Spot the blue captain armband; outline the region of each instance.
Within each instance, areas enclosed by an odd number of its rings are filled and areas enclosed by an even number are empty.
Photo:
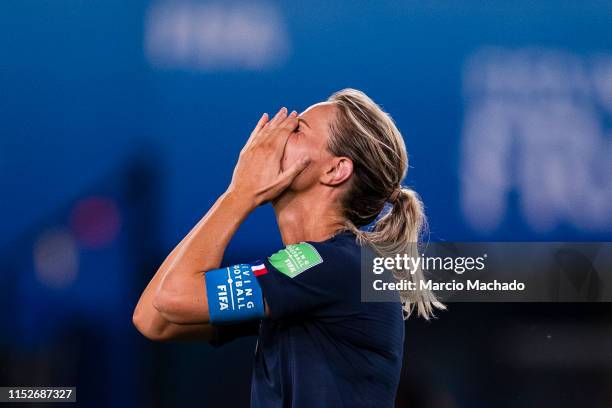
[[[256,277],[263,265],[238,264],[227,268],[212,270],[205,273],[206,289],[208,300],[210,323],[214,325],[230,324],[260,319],[264,317],[265,312],[262,292]]]

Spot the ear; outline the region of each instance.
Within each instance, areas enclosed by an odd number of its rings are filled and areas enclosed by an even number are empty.
[[[326,166],[325,171],[320,180],[324,184],[330,186],[337,186],[343,183],[350,178],[353,173],[353,164],[352,160],[346,157],[334,157],[328,165]]]

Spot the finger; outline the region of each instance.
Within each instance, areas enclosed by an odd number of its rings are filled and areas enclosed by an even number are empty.
[[[282,107],[270,122],[269,127],[273,128],[277,126],[280,122],[286,118],[287,114],[287,109],[286,107]]]
[[[284,118],[276,123],[275,129],[278,130],[286,129],[292,131],[297,127],[298,122],[297,118],[297,114],[294,110],[292,113],[288,115]]]
[[[310,163],[310,158],[307,156],[295,163],[277,177],[277,179],[270,185],[260,191],[260,195],[270,197],[264,200],[264,203],[279,196],[282,192],[288,188],[293,181]]]
[[[249,137],[244,147],[246,148],[249,146],[253,145],[258,138],[261,133],[261,131],[265,126],[268,122],[268,114],[264,113],[256,125]]]
[[[280,123],[274,128],[269,129],[265,134],[262,134],[261,141],[264,141],[268,143],[272,146],[275,146],[277,153],[281,154],[288,139],[291,134],[295,129],[299,123],[297,117],[297,112],[294,111],[289,115]]]
[[[274,159],[279,159],[283,156],[285,148],[290,136],[291,136],[298,124],[298,118],[289,116],[279,127],[263,133],[261,138],[257,139],[268,146],[270,150],[270,153]]]
[[[261,117],[256,126],[254,130],[254,132],[258,132],[268,121],[268,115],[267,113],[263,113],[262,117]]]
[[[279,183],[284,188],[288,187],[299,174],[307,168],[311,161],[310,156],[305,156],[285,170],[279,177],[280,178]]]
[[[278,132],[282,132],[287,135],[295,130],[299,123],[297,116],[297,112],[293,111],[293,112],[284,118],[281,122],[277,124],[276,128],[276,132],[270,132],[275,134]]]
[[[295,130],[299,124],[299,121],[297,117],[297,112],[293,111],[279,126],[275,136],[279,145],[284,146],[287,142],[287,141],[290,136]]]
[[[279,127],[287,128],[291,131],[293,131],[297,126],[298,122],[297,117],[297,113],[296,111],[292,111],[279,125]]]
[[[265,126],[268,121],[268,114],[264,112],[262,116],[256,125],[254,129],[251,134],[251,136],[255,135],[256,134]]]

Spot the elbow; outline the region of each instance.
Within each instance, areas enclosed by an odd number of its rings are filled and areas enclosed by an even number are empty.
[[[171,291],[161,289],[155,296],[153,300],[153,306],[162,317],[170,323],[179,324],[205,324],[209,323],[208,307],[203,307],[200,302],[192,297],[181,294]]]
[[[132,316],[132,323],[139,333],[148,338],[150,338],[151,334],[149,328],[148,329],[149,324],[140,311],[137,306]]]
[[[132,323],[137,330],[141,334],[148,339],[154,341],[164,341],[168,340],[168,339],[163,328],[158,328],[154,327],[151,319],[147,318],[143,312],[137,307],[134,311],[132,318]]]
[[[163,290],[160,290],[155,296],[153,300],[153,306],[164,318],[170,322],[180,324],[189,323],[182,320],[181,317],[184,313],[184,307],[181,298],[178,296]]]
[[[160,313],[164,315],[171,311],[173,309],[175,309],[174,301],[171,296],[166,291],[160,290],[154,297],[152,303],[154,308]]]

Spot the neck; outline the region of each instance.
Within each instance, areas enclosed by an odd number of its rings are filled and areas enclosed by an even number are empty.
[[[274,203],[274,208],[283,243],[289,245],[305,241],[319,242],[330,238],[343,228],[343,222],[336,192],[331,192],[324,197],[307,192],[301,192],[297,194],[291,191],[287,191],[278,199]]]

